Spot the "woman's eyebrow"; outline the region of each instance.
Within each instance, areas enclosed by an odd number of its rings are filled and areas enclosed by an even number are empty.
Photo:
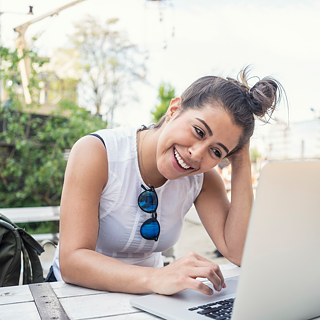
[[[205,121],[199,118],[195,118],[202,123],[203,123],[203,124],[206,128],[210,136],[214,135],[213,134],[212,131],[208,125]]]
[[[216,143],[223,148],[226,152],[228,155],[229,152],[228,148],[221,143]]]

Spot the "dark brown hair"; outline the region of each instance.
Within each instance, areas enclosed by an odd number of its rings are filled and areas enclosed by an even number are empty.
[[[223,78],[215,76],[206,76],[197,80],[186,89],[181,96],[181,112],[185,112],[189,109],[201,109],[216,102],[230,115],[234,123],[243,129],[243,133],[238,143],[237,147],[228,154],[229,155],[239,149],[249,140],[253,133],[255,124],[255,117],[265,122],[269,121],[277,105],[280,101],[283,89],[280,83],[276,80],[270,77],[263,78],[257,82],[250,88],[247,81],[250,67],[246,67],[238,74],[238,80],[230,78]],[[164,123],[164,118],[157,123],[155,127],[159,127]]]

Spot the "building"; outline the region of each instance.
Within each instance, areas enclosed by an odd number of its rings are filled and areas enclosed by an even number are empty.
[[[320,158],[320,119],[316,119],[314,120],[305,121],[293,123],[288,128],[287,124],[279,121],[270,127],[269,133],[266,138],[267,149],[266,152],[267,159],[303,159],[307,158],[309,159]]]

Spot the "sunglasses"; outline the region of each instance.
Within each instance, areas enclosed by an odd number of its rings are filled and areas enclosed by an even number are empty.
[[[138,202],[139,208],[145,212],[152,214],[152,217],[146,220],[142,225],[140,229],[140,233],[143,238],[147,240],[152,240],[157,241],[160,233],[160,225],[157,219],[157,215],[156,210],[158,206],[158,198],[153,186],[151,186],[150,189],[146,189],[144,185],[140,186],[145,190],[140,194],[138,198]]]

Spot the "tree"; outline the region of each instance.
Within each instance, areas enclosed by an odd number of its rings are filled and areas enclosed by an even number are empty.
[[[153,122],[157,123],[166,112],[172,99],[175,97],[175,89],[168,83],[161,83],[159,87],[158,96],[159,102],[160,100],[160,105],[157,105],[155,110],[151,112],[154,118],[153,117]]]
[[[107,114],[109,126],[113,126],[113,120],[114,110],[118,107],[126,103],[126,93],[130,89],[130,85],[133,80],[142,79],[141,72],[142,65],[136,62],[137,56],[137,52],[135,47],[127,38],[125,34],[115,30],[118,19],[111,19],[102,24],[95,17],[89,16],[75,24],[76,31],[70,38],[73,44],[80,54],[80,59],[83,72],[82,83],[83,81],[83,90],[88,101],[94,104],[96,114]]]
[[[32,50],[25,50],[20,58],[17,50],[13,50],[13,51],[8,48],[0,47],[0,52],[2,63],[0,71],[0,76],[3,81],[5,85],[5,95],[6,99],[10,101],[13,99],[17,105],[15,106],[21,109],[26,107],[26,105],[23,96],[22,84],[21,75],[18,69],[18,62],[26,56],[30,59],[31,67],[29,79],[29,90],[32,97],[31,104],[27,107],[30,109],[34,108],[37,104],[37,102],[41,89],[39,85],[39,81],[37,69],[41,68],[44,64],[48,62],[48,59],[38,56],[36,52]]]
[[[40,72],[39,76],[44,80],[42,84],[44,88],[40,95],[46,93],[46,96],[48,103],[53,103],[58,100],[66,100],[76,103],[78,99],[77,89],[82,73],[79,61],[79,52],[74,49],[59,48],[54,50],[49,62],[45,64]]]
[[[41,115],[23,110],[22,105],[24,101],[22,94],[19,94],[20,76],[18,69],[19,58],[16,51],[12,51],[1,47],[0,52],[4,62],[4,68],[0,70],[0,77],[4,79],[6,84],[6,91],[9,98],[0,110],[0,207],[19,207],[53,205],[59,206],[66,163],[67,152],[80,137],[107,126],[106,122],[102,121],[99,117],[91,116],[86,109],[79,108],[75,103],[65,100],[60,102],[55,112],[49,115]],[[32,75],[29,87],[31,94],[38,95],[41,89],[35,68],[45,62],[31,49],[28,53],[32,60]],[[33,99],[33,108],[37,107],[37,99]],[[68,118],[61,115],[67,110],[69,114]]]

